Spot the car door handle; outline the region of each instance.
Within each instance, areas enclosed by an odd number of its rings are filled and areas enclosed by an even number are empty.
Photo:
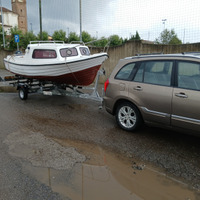
[[[175,96],[182,98],[188,98],[188,96],[184,93],[175,93]]]
[[[142,91],[142,88],[139,86],[133,88],[135,89],[133,90]]]

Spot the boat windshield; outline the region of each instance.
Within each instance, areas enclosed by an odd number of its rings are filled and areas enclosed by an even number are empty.
[[[66,57],[77,56],[78,54],[77,49],[75,48],[63,48],[65,49],[60,49],[60,53],[62,57]]]

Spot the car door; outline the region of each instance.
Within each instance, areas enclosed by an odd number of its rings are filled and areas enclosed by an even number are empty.
[[[176,74],[176,86],[173,91],[172,108],[171,125],[175,127],[182,128],[194,131],[200,132],[200,63],[198,62],[177,61]]]
[[[151,61],[143,62],[137,72],[133,80],[129,86],[129,96],[134,103],[138,106],[142,114],[143,118],[146,122],[154,122],[166,125],[170,124],[171,103],[172,97],[173,87],[171,87],[172,76],[173,62],[172,60],[160,60],[156,61]]]

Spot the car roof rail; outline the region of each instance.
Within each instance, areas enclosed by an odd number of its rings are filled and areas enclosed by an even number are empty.
[[[153,53],[141,54],[137,53],[139,54],[135,54],[135,56],[140,56],[153,55],[163,55],[165,53],[162,52],[160,53]]]
[[[189,54],[194,55],[200,55],[200,51],[198,52],[182,52],[183,55]]]

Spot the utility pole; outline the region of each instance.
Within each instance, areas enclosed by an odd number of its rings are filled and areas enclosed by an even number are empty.
[[[2,0],[0,0],[1,2],[1,13],[2,27],[3,39],[3,43],[5,49],[5,43],[4,30],[4,22],[3,18],[2,5]]]
[[[32,23],[30,23],[31,27],[31,33],[32,31]]]
[[[80,42],[82,42],[82,13],[81,0],[79,0],[80,4],[79,6],[80,8]]]
[[[184,32],[183,43],[184,45],[185,39],[185,29],[184,27]]]
[[[41,0],[39,0],[39,8],[40,22],[40,40],[43,40],[42,31],[42,17],[41,4]]]
[[[69,37],[69,27],[67,27],[68,31],[68,39]]]

